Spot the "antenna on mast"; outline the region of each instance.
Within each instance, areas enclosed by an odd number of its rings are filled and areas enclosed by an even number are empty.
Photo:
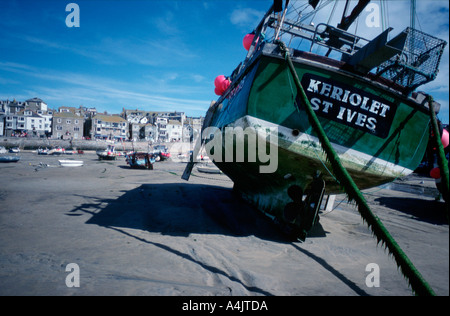
[[[416,0],[411,0],[410,9],[410,27],[413,29],[415,29],[415,24],[416,6]]]

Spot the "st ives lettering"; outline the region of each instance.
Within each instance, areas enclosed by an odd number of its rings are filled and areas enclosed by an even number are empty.
[[[339,82],[334,82],[333,80],[310,74],[305,74],[302,79],[302,84],[309,99],[313,110],[320,116],[366,131],[383,138],[387,136],[395,110],[393,105],[377,96],[371,94],[360,89],[348,86]]]

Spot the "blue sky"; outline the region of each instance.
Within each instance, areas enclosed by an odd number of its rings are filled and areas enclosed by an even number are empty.
[[[247,54],[242,45],[242,38],[253,29],[272,2],[271,0],[137,0],[131,1],[109,0],[49,0],[37,1],[15,0],[0,0],[0,99],[15,99],[22,101],[34,97],[40,97],[52,108],[63,106],[79,106],[96,107],[99,112],[120,113],[122,108],[161,111],[182,111],[191,116],[204,115],[211,101],[217,98],[214,92],[214,78],[219,74],[229,75]],[[448,2],[443,0],[417,0],[419,22],[422,29],[448,41]],[[441,119],[448,124],[448,45],[437,80],[421,89],[433,94],[442,105]],[[404,1],[389,0],[390,19],[396,34],[409,24],[409,4]],[[65,21],[67,16],[66,5],[72,2],[78,4],[80,11],[80,27],[67,27]]]

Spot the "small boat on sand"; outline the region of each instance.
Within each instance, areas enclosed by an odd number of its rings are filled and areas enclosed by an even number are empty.
[[[43,148],[41,147],[37,149],[37,154],[40,155],[48,155],[49,153],[49,149],[47,148]]]
[[[61,147],[58,146],[58,147],[53,148],[48,151],[48,154],[51,155],[62,155],[65,151],[65,149]]]
[[[80,160],[58,160],[61,166],[64,167],[78,167],[83,166],[84,162]]]
[[[126,155],[126,160],[127,164],[129,164],[131,168],[139,168],[153,170],[153,165],[155,162],[155,155],[153,154],[141,152],[134,152]]]
[[[107,149],[97,151],[96,153],[99,158],[99,160],[115,160],[117,156],[117,152],[115,150],[115,146],[113,145],[108,145]]]
[[[4,163],[17,162],[20,160],[20,156],[14,156],[7,155],[3,156],[0,156],[0,163]]]

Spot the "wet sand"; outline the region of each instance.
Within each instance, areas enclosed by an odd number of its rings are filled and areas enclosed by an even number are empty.
[[[180,179],[186,164],[178,162],[157,162],[154,170],[131,170],[122,158],[116,161],[98,161],[95,153],[63,157],[41,156],[31,152],[23,152],[19,163],[0,164],[0,295],[118,295],[249,296],[348,295],[400,296],[411,295],[411,290],[393,260],[372,236],[354,206],[344,201],[344,196],[337,196],[332,212],[322,211],[320,222],[305,242],[289,242],[268,219],[235,196],[232,191],[232,182],[224,175],[201,173],[195,170],[189,182]],[[373,210],[438,295],[449,295],[449,229],[443,202],[433,200],[434,180],[414,176],[396,181],[395,186],[366,190],[365,195]],[[366,266],[375,262],[380,268],[380,287],[368,287]],[[69,263],[77,263],[80,272],[79,287],[67,287],[66,282],[71,270],[65,271]],[[60,168],[58,159],[84,160],[84,167]]]

